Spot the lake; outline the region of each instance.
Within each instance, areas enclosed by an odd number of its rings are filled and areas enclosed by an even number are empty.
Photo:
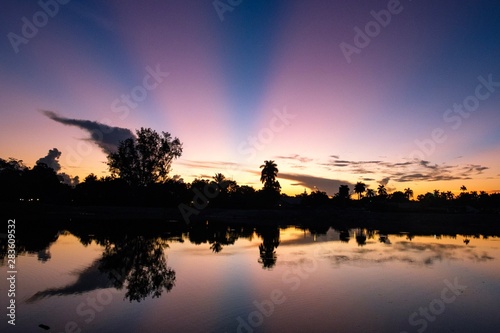
[[[406,233],[382,234],[378,230],[355,229],[336,230],[328,227],[319,232],[297,227],[219,225],[207,223],[187,228],[168,228],[161,232],[140,235],[123,233],[93,232],[83,228],[72,230],[48,230],[23,241],[19,233],[16,285],[16,332],[102,332],[473,332],[496,332],[500,323],[498,308],[500,297],[500,237],[478,235],[414,235]],[[1,267],[5,273],[7,263],[4,255]],[[6,296],[2,295],[2,308],[7,305]],[[6,294],[5,277],[1,293]],[[14,328],[6,324],[5,314],[2,327]]]

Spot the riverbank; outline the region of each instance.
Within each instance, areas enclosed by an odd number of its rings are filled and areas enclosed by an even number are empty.
[[[234,225],[242,224],[252,226],[296,226],[321,230],[330,227],[341,230],[345,229],[362,228],[378,230],[382,230],[387,233],[406,232],[421,234],[455,233],[464,234],[500,234],[500,213],[461,213],[413,211],[375,212],[362,209],[349,209],[327,208],[318,209],[308,208],[256,209],[241,210],[235,209],[212,209],[208,208],[191,217],[189,221],[185,221],[178,208],[136,207],[82,206],[34,205],[29,206],[7,207],[2,204],[1,209],[2,218],[7,219],[14,218],[29,225],[40,227],[49,222],[71,225],[75,224],[102,225],[107,224],[110,229],[114,228],[115,224],[132,230],[146,227],[154,229],[168,228],[174,225],[178,226],[203,223],[212,223]]]

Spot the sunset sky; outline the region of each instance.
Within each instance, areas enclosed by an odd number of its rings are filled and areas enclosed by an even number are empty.
[[[498,1],[412,1],[242,0],[90,1],[47,0],[35,1],[7,0],[0,5],[0,26],[3,36],[0,46],[0,158],[21,158],[29,167],[55,147],[61,152],[59,171],[82,179],[90,173],[107,175],[106,152],[116,147],[117,142],[141,127],[168,132],[183,141],[184,155],[173,163],[172,175],[177,174],[189,182],[196,177],[208,178],[220,172],[238,182],[260,188],[260,166],[264,160],[275,160],[279,169],[278,179],[286,193],[293,194],[316,188],[333,195],[341,184],[353,184],[360,180],[375,190],[382,183],[391,191],[412,187],[415,195],[436,189],[458,192],[462,184],[470,190],[500,191],[500,6]]]

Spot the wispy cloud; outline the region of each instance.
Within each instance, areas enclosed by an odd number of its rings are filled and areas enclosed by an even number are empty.
[[[116,151],[121,141],[123,141],[129,138],[135,137],[131,130],[125,128],[108,126],[108,125],[95,121],[67,118],[63,117],[52,111],[46,110],[40,110],[44,115],[53,120],[62,124],[70,126],[75,126],[88,132],[90,136],[87,140],[91,141],[101,148],[107,155]]]
[[[176,163],[192,168],[209,169],[214,169],[223,174],[230,170],[235,170],[239,168],[239,164],[234,162],[218,161],[202,161],[184,160],[180,160]]]
[[[332,159],[328,162],[318,164],[333,172],[349,173],[354,175],[379,174],[385,176],[378,183],[386,186],[390,179],[395,182],[432,181],[466,180],[483,173],[488,167],[476,164],[457,165],[439,164],[434,164],[429,161],[416,159],[410,161],[396,162],[391,162],[378,160],[362,161]]]
[[[302,156],[301,156],[298,154],[291,154],[293,155],[283,156],[275,156],[274,159],[283,160],[291,160],[296,161],[302,163],[307,163],[313,161],[313,160],[314,159]]]

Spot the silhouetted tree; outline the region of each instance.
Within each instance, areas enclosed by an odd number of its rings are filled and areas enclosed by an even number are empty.
[[[411,188],[406,188],[404,191],[405,196],[407,199],[408,200],[413,197],[413,190],[409,189]]]
[[[405,194],[406,193],[404,193],[400,191],[396,191],[390,195],[390,200],[394,202],[404,202],[408,200]]]
[[[338,194],[338,198],[347,200],[348,199],[350,198],[350,190],[348,186],[349,185],[340,185]]]
[[[369,198],[373,198],[375,195],[375,191],[372,189],[367,189],[366,194],[367,197]]]
[[[278,181],[276,181],[277,176],[279,169],[278,171],[277,164],[272,160],[268,160],[270,161],[265,160],[263,165],[259,167],[262,168],[260,181],[264,184],[264,189],[267,190],[272,190],[278,192],[280,192],[281,187]]]
[[[0,158],[0,200],[13,201],[19,200],[22,195],[23,177],[29,169],[25,166],[21,160],[17,160],[12,158],[5,160]]]
[[[182,152],[182,144],[177,137],[173,139],[169,133],[163,131],[161,136],[155,131],[149,128],[142,128],[136,132],[137,137],[124,140],[120,144],[117,152],[108,155],[108,165],[110,170],[113,175],[117,175],[131,185],[146,186],[156,182],[161,182],[166,180],[171,166],[172,160],[181,156]]]
[[[377,189],[378,196],[382,198],[386,198],[388,194],[387,191],[387,190],[384,185],[383,186],[382,184],[378,186],[378,191]]]
[[[358,200],[360,200],[362,195],[366,190],[366,184],[365,184],[361,182],[357,182],[354,187],[354,192],[358,194]]]

